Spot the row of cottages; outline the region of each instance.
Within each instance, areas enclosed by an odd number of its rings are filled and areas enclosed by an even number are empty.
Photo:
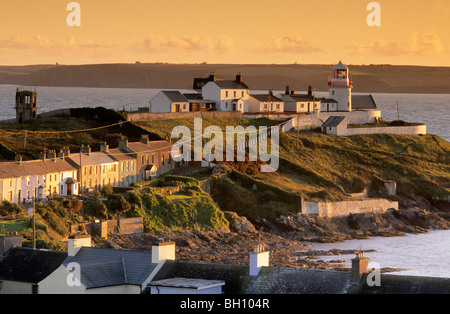
[[[161,175],[172,170],[177,166],[171,155],[172,144],[166,141],[149,141],[148,136],[143,134],[139,142],[129,142],[124,139],[120,140],[118,148],[110,149],[106,143],[102,143],[98,152],[92,152],[90,146],[82,146],[80,153],[71,153],[69,148],[65,147],[57,155],[55,151],[50,151],[46,154],[40,153],[40,160],[23,161],[21,156],[16,156],[16,162],[0,162],[0,199],[16,203],[25,203],[34,199],[44,199],[55,196],[67,196],[78,195],[80,191],[90,191],[102,188],[107,185],[116,186],[128,186],[136,182],[148,180]]]
[[[197,93],[183,94],[178,91],[161,91],[150,100],[150,112],[154,113],[173,112],[186,112],[210,110],[215,111],[234,111],[244,113],[300,113],[305,114],[319,112],[349,112],[360,110],[376,110],[377,106],[372,95],[352,95],[353,83],[350,79],[349,68],[340,62],[332,68],[332,74],[329,78],[328,83],[329,87],[328,98],[317,98],[310,85],[306,94],[298,94],[287,86],[284,94],[275,95],[270,91],[265,94],[251,94],[248,85],[244,83],[241,74],[237,74],[235,80],[228,80],[218,79],[214,73],[205,78],[194,78],[194,89]]]
[[[66,160],[62,159],[56,155],[56,151],[50,151],[47,155],[40,154],[40,160],[23,161],[21,156],[16,156],[15,162],[4,162],[0,163],[0,199],[9,201],[15,203],[31,201],[34,198],[44,198],[57,195],[66,196],[77,195],[79,191],[77,178],[78,174],[78,169]]]

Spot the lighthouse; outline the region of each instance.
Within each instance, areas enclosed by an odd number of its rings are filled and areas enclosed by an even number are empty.
[[[338,106],[337,111],[351,112],[352,110],[351,91],[353,87],[353,83],[349,80],[349,71],[347,66],[345,66],[341,61],[333,67],[333,72],[328,81],[329,87],[329,98],[334,100],[338,102]]]

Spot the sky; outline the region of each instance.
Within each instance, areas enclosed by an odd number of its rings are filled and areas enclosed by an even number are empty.
[[[137,62],[146,63],[164,62],[175,63],[292,64],[332,64],[340,60],[348,64],[394,64],[405,65],[450,66],[450,0],[378,0],[379,9],[368,9],[369,0],[154,0],[78,0],[79,9],[68,8],[71,0],[0,0],[0,65],[56,64],[131,63]],[[372,21],[380,21],[380,26],[369,26],[368,15]],[[80,26],[69,26],[68,17],[71,22],[76,22],[79,16]]]

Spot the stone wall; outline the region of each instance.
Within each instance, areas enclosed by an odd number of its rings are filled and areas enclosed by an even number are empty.
[[[371,213],[385,213],[388,209],[393,208],[398,210],[398,202],[392,202],[388,200],[384,199],[365,199],[363,200],[350,201],[334,202],[305,202],[305,206],[301,209],[303,214],[312,215],[316,215],[320,217],[329,217],[329,218],[342,216],[346,216],[350,214]]]
[[[242,119],[242,112],[234,112],[228,111],[230,112],[220,111],[209,111],[207,112],[199,112],[177,113],[128,113],[127,116],[128,121],[135,122],[163,119],[171,119],[194,118],[217,119]]]
[[[357,135],[364,134],[386,134],[386,133],[390,134],[407,135],[423,135],[427,134],[427,129],[426,125],[418,125],[414,126],[404,126],[382,127],[360,128],[347,128],[347,136]]]

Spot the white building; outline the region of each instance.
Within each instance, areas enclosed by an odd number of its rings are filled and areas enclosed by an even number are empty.
[[[290,91],[289,86],[287,86],[285,94],[281,95],[281,98],[284,102],[284,112],[305,113],[311,113],[315,112],[320,111],[321,107],[321,103],[320,99],[316,98],[313,93],[310,86],[307,94],[298,94],[294,91]]]
[[[349,80],[349,71],[347,66],[345,66],[341,61],[333,67],[333,73],[328,82],[329,86],[329,99],[333,99],[337,101],[337,111],[350,112],[352,111],[352,95],[351,91],[353,87],[353,83]]]
[[[30,201],[34,198],[39,199],[43,199],[52,196],[65,196],[78,195],[77,169],[65,160],[57,157],[55,151],[50,151],[48,155],[41,154],[39,160],[23,161],[21,156],[16,156],[16,161],[0,163],[0,198],[15,203]]]
[[[181,92],[177,91],[161,91],[155,95],[150,101],[150,113],[158,113],[179,112],[189,112],[189,101]]]
[[[275,112],[280,113],[284,112],[284,101],[278,97],[274,96],[272,92],[267,93],[269,94],[251,94],[249,98],[249,103],[248,112],[254,113],[271,112],[271,113]]]
[[[202,94],[204,99],[213,100],[216,104],[216,111],[231,111],[246,112],[248,111],[249,99],[250,95],[249,88],[242,80],[242,75],[238,74],[235,80],[218,80],[214,74],[211,74],[209,80],[202,88]]]

